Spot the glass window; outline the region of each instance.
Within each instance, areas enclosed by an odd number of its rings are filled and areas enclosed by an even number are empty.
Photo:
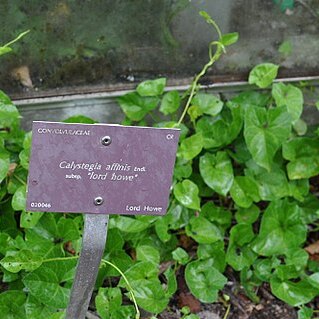
[[[20,32],[30,29],[31,31],[23,40],[14,45],[14,52],[1,58],[0,87],[14,97],[47,96],[80,92],[97,92],[122,88],[130,88],[130,83],[160,76],[167,76],[173,84],[189,83],[188,78],[193,76],[200,69],[207,59],[208,43],[216,38],[214,31],[198,14],[200,10],[205,10],[215,19],[223,33],[239,31],[240,41],[228,49],[226,54],[207,75],[207,82],[227,82],[246,79],[248,71],[255,65],[262,62],[273,62],[281,65],[280,77],[313,76],[319,74],[319,2],[315,0],[304,1],[258,0],[193,0],[132,0],[128,1],[112,0],[99,1],[95,0],[26,1],[16,0],[2,0],[0,4],[0,42],[5,43],[13,38]]]

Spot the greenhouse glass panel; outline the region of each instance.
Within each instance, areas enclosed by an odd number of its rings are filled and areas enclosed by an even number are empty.
[[[0,43],[9,41],[22,31],[30,30],[29,34],[21,41],[14,45],[14,52],[3,57],[0,70],[0,87],[15,98],[52,96],[82,92],[99,92],[133,87],[131,83],[166,75],[172,85],[189,83],[189,78],[198,72],[207,59],[208,44],[216,38],[216,34],[199,14],[201,10],[207,11],[217,22],[223,33],[238,31],[240,38],[237,44],[228,48],[227,52],[206,77],[207,82],[228,82],[247,79],[247,73],[255,65],[262,62],[273,62],[281,65],[279,76],[284,77],[315,76],[319,74],[319,2],[315,0],[302,1],[292,0],[213,0],[154,0],[114,1],[80,0],[39,1],[2,0],[0,4]]]

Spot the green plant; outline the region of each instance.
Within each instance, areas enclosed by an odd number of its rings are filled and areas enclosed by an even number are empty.
[[[95,301],[96,310],[102,319],[134,318],[135,310],[130,300],[134,298],[139,306],[156,315],[164,310],[177,289],[176,275],[185,272],[185,280],[192,294],[203,302],[215,302],[227,281],[227,267],[234,270],[250,298],[258,303],[258,287],[264,283],[269,283],[273,294],[290,305],[299,307],[299,319],[310,319],[314,311],[305,305],[318,295],[319,279],[319,264],[310,260],[304,248],[313,232],[318,229],[319,201],[317,197],[318,187],[315,178],[319,172],[319,144],[318,129],[306,125],[300,118],[303,108],[303,93],[295,85],[273,82],[277,74],[278,66],[269,63],[256,66],[250,73],[249,82],[257,87],[226,100],[215,95],[198,91],[200,78],[220,56],[226,47],[237,40],[237,34],[222,35],[212,19],[203,12],[206,21],[217,29],[219,39],[209,45],[209,62],[195,78],[188,91],[181,96],[177,91],[164,92],[166,82],[164,78],[142,82],[135,91],[120,97],[118,101],[126,116],[125,124],[145,125],[147,117],[157,118],[161,114],[168,119],[154,123],[158,127],[181,127],[181,135],[175,170],[169,212],[164,216],[111,216],[106,248],[96,284],[97,294]],[[71,214],[31,213],[25,211],[25,193],[31,135],[19,130],[20,115],[5,93],[0,92],[0,243],[2,287],[3,291],[0,295],[0,312],[4,318],[24,319],[63,318],[80,249],[83,219],[81,215]],[[111,280],[119,274],[109,263],[113,263],[126,276],[118,281]],[[93,123],[90,119],[80,116],[67,121]],[[182,312],[184,318],[197,318],[185,308]],[[230,311],[228,302],[225,319]],[[134,291],[134,297],[129,292]]]

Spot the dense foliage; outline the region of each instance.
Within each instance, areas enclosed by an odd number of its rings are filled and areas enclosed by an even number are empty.
[[[201,301],[208,303],[218,301],[219,293],[227,282],[227,269],[233,269],[250,299],[258,303],[258,286],[269,282],[272,294],[290,305],[300,307],[299,319],[312,318],[312,309],[304,306],[319,294],[319,263],[311,260],[305,249],[309,235],[318,228],[319,206],[317,177],[319,173],[319,144],[318,129],[308,126],[300,119],[303,109],[303,92],[296,86],[273,81],[277,75],[278,66],[268,63],[254,67],[249,76],[249,83],[266,90],[247,91],[226,100],[212,94],[199,92],[196,78],[190,90],[181,96],[178,91],[165,92],[166,78],[142,82],[134,91],[117,99],[126,116],[125,124],[144,125],[146,117],[166,117],[166,121],[157,121],[156,127],[181,127],[182,131],[175,169],[169,211],[164,217],[148,216],[112,216],[110,220],[108,240],[103,258],[113,263],[123,271],[133,290],[138,306],[155,315],[163,311],[178,288],[176,274],[184,272],[187,285],[193,295]],[[67,304],[81,242],[83,216],[75,214],[33,213],[25,212],[26,182],[31,135],[20,130],[20,113],[2,91],[0,97],[0,269],[1,277],[0,311],[2,318],[23,319],[63,318],[63,310]],[[135,309],[128,299],[128,287],[117,271],[104,262],[100,267],[96,288],[97,293],[92,306],[103,319],[135,318]],[[216,52],[220,55],[226,46],[236,41],[234,34],[220,37]],[[80,116],[72,120],[78,122],[91,122],[87,118]],[[176,117],[183,105],[182,122]],[[198,318],[184,311],[183,318]],[[215,59],[210,49],[210,61]]]

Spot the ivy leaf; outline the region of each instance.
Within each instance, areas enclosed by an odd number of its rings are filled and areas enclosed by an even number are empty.
[[[139,262],[134,265],[128,269],[125,273],[126,277],[134,291],[135,298],[139,306],[143,308],[143,309],[152,313],[159,313],[163,311],[166,307],[168,303],[168,298],[165,294],[160,282],[158,278],[158,267],[152,263],[143,261],[145,262]],[[123,287],[126,285],[122,278],[119,285]]]
[[[307,226],[301,222],[301,208],[294,202],[289,202],[288,199],[284,199],[271,202],[264,213],[262,219],[259,233],[256,239],[253,243],[253,250],[263,256],[270,256],[278,254],[280,255],[288,253],[292,249],[296,249],[306,240],[307,234]]]
[[[172,252],[172,255],[173,259],[182,265],[186,265],[188,262],[190,258],[188,254],[183,248],[179,247]]]
[[[142,261],[148,261],[153,263],[156,265],[158,265],[160,261],[160,255],[159,250],[154,247],[155,246],[145,245],[141,245],[136,248],[136,259]]]
[[[252,204],[254,202],[258,202],[260,199],[258,187],[258,185],[253,179],[248,176],[235,176],[234,181],[230,190],[230,194],[232,198],[238,206],[246,208],[249,208]]]
[[[176,291],[178,287],[177,286],[177,282],[176,278],[175,271],[174,269],[170,267],[164,272],[165,278],[166,276],[167,285],[166,292],[166,296],[171,297]]]
[[[196,126],[196,132],[202,133],[203,139],[203,145],[205,149],[214,148],[225,146],[229,144],[237,137],[241,130],[243,122],[241,108],[239,107],[227,107],[223,108],[222,112],[215,117],[208,116],[204,116],[197,121]]]
[[[97,295],[95,299],[95,303],[98,314],[100,315],[102,319],[114,319],[121,318],[134,319],[134,308],[131,306],[122,306],[122,294],[120,288],[115,287],[113,288],[100,288]]]
[[[202,260],[213,259],[213,267],[214,267],[219,271],[223,273],[226,267],[226,255],[223,240],[216,242],[212,244],[199,244],[198,247],[197,253],[198,259]]]
[[[0,294],[0,311],[2,318],[15,319],[26,319],[26,315],[24,306],[26,299],[26,298],[25,294],[21,291],[14,290],[10,290],[4,292]]]
[[[213,259],[209,259],[205,260],[197,260],[190,263],[186,266],[185,272],[185,276],[186,282],[192,294],[201,301],[209,303],[217,301],[218,295],[218,291],[223,288],[227,281],[227,278],[220,273],[213,265],[214,261]]]
[[[35,298],[31,295],[30,294],[27,298],[25,305],[26,317],[28,319],[41,319],[50,317],[51,318],[50,316],[54,310],[51,308],[47,307],[41,303]]]
[[[229,244],[226,255],[226,260],[235,270],[239,271],[246,267],[248,267],[252,265],[256,258],[256,254],[252,250],[249,244],[254,239],[255,235],[250,224],[238,224],[231,228],[230,235],[230,239]]]
[[[113,228],[115,227],[124,232],[131,233],[137,233],[142,231],[150,227],[149,223],[138,220],[133,217],[123,216],[117,215],[112,218],[110,222],[110,227]]]
[[[193,99],[192,101],[192,105],[198,107],[202,113],[207,114],[213,116],[215,116],[220,113],[223,107],[223,102],[218,98],[211,94],[202,93],[198,93]]]
[[[38,222],[43,215],[45,213],[39,212],[29,212],[23,211],[20,216],[20,227],[27,228],[33,228]]]
[[[16,107],[12,103],[10,99],[4,92],[0,90],[0,128],[8,128],[13,129],[18,127],[20,116],[19,112]]]
[[[21,186],[17,189],[12,198],[12,206],[15,211],[24,211],[26,208],[26,186],[24,185],[22,186]]]
[[[295,307],[305,304],[311,301],[318,293],[318,289],[313,287],[308,283],[306,279],[304,279],[298,282],[286,281],[282,281],[275,277],[273,277],[270,282],[271,288],[272,293],[278,298],[282,300],[288,304]]]
[[[174,190],[173,190],[175,198],[184,206],[195,210],[200,210],[200,199],[198,194],[199,190],[196,184],[191,181],[187,179],[183,180],[183,181],[178,183],[174,186]]]
[[[178,91],[174,90],[173,91],[167,92],[163,97],[161,102],[160,109],[159,109],[164,115],[168,115],[173,113],[176,112],[180,105],[181,101],[181,99]]]
[[[282,83],[275,83],[272,87],[272,95],[275,100],[277,107],[286,106],[288,111],[291,116],[291,118],[295,123],[299,119],[302,113],[303,107],[303,95],[302,91],[298,88],[290,84],[286,85]]]
[[[285,107],[280,107],[268,110],[258,107],[248,107],[245,114],[245,119],[244,136],[248,149],[256,163],[270,171],[273,160],[275,154],[282,144],[288,137],[291,131],[291,119]]]
[[[164,89],[166,85],[166,78],[160,78],[158,79],[152,80],[148,80],[140,83],[137,87],[136,90],[139,95],[144,97],[145,96],[149,97],[162,95],[164,91]]]
[[[17,273],[21,270],[23,269],[27,271],[32,271],[40,267],[42,263],[42,257],[33,253],[31,250],[29,250],[23,249],[14,254],[11,254],[3,258],[0,262],[1,265],[7,270],[13,273]]]
[[[219,228],[204,217],[198,216],[200,217],[193,217],[190,221],[186,228],[186,232],[188,236],[192,237],[196,241],[199,243],[208,244],[210,244],[220,240],[222,240],[223,236],[222,233]]]
[[[179,156],[185,159],[186,160],[190,160],[197,156],[201,151],[203,147],[203,140],[202,135],[201,133],[197,133],[183,140],[180,145],[179,152]]]
[[[312,319],[313,315],[313,311],[314,312],[312,308],[310,308],[303,306],[302,308],[298,310],[298,319]]]
[[[233,33],[223,34],[220,40],[220,41],[224,46],[228,46],[233,44],[237,42],[239,37],[239,34],[236,32]]]
[[[200,159],[199,167],[201,175],[206,184],[218,193],[224,196],[226,196],[232,185],[234,178],[232,164],[227,153],[222,151],[215,154],[205,153]]]
[[[131,284],[134,291],[136,300],[139,306],[145,310],[155,314],[160,313],[167,307],[169,299],[164,292],[161,285],[159,281],[154,282],[154,281],[145,280],[140,282]]]
[[[265,64],[260,64],[254,67],[251,71],[249,75],[249,84],[255,84],[259,87],[261,88],[265,88],[271,85],[273,81],[277,76],[279,66],[271,63],[263,63]]]
[[[130,120],[135,121],[139,121],[143,119],[149,112],[157,107],[159,100],[157,97],[143,97],[136,93],[137,92],[133,92],[124,95],[118,98],[117,100],[121,108],[125,114]]]
[[[287,165],[287,170],[289,179],[293,180],[313,177],[319,174],[319,138],[298,137],[287,142],[283,144],[283,156],[285,159],[290,161]]]
[[[76,264],[76,260],[66,260],[64,261],[52,262],[48,262],[42,265],[41,267],[30,273],[23,278],[23,282],[26,287],[29,291],[37,300],[41,302],[45,305],[50,307],[59,308],[66,308],[69,300],[70,288],[65,287],[65,285],[61,286],[63,282],[69,281],[74,279],[74,273]]]
[[[57,225],[57,229],[59,237],[65,242],[79,239],[80,237],[79,227],[73,219],[61,217],[58,222]]]

